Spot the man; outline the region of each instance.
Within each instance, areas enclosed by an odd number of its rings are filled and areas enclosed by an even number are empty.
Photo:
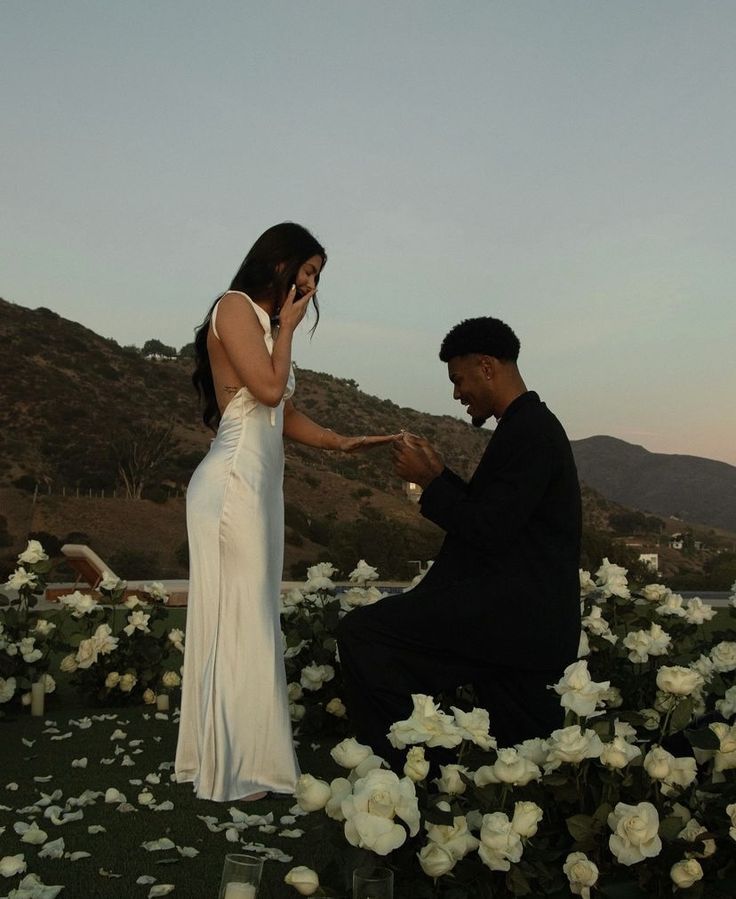
[[[421,513],[447,532],[433,567],[413,590],[352,611],[342,621],[337,635],[350,715],[359,737],[400,771],[405,758],[385,739],[391,723],[409,717],[412,693],[433,694],[472,682],[490,716],[491,731],[501,748],[534,737],[544,737],[563,723],[559,697],[546,687],[558,681],[565,667],[576,659],[580,633],[579,562],[581,524],[580,492],[571,446],[559,421],[524,383],[517,366],[520,342],[509,326],[492,317],[465,320],[446,334],[439,356],[447,364],[454,397],[466,407],[475,427],[495,416],[498,425],[469,483],[447,468],[427,441],[409,434],[394,443],[395,467],[401,478],[422,486]]]

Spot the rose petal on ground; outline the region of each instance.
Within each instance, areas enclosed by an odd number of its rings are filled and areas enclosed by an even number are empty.
[[[71,763],[71,767],[76,768],[81,768],[83,769],[87,767],[88,763],[88,758],[86,757],[77,759],[73,759]]]
[[[84,851],[75,851],[70,853],[65,853],[64,857],[73,862],[77,861],[82,859],[91,857],[91,853]]]
[[[147,851],[157,851],[173,849],[175,848],[175,843],[167,837],[164,837],[157,840],[145,842],[140,845]]]
[[[160,897],[168,894],[174,891],[175,887],[173,884],[157,884],[151,888],[148,895],[149,899],[155,899],[155,897]]]
[[[199,850],[192,847],[184,846],[185,847],[176,846],[177,850],[181,856],[189,858],[195,857],[199,854]]]
[[[87,827],[87,832],[92,835],[96,835],[97,834],[106,832],[106,828],[101,825],[91,825]]]
[[[38,858],[43,858],[58,859],[62,857],[64,853],[65,844],[63,836],[53,841],[47,842],[38,854]]]

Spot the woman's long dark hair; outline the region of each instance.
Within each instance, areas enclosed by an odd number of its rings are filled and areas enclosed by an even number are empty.
[[[325,249],[306,228],[295,223],[286,222],[271,227],[259,237],[249,251],[232,281],[229,289],[246,293],[255,301],[273,301],[277,320],[279,307],[285,298],[301,266],[311,257],[320,256],[324,265],[327,260]],[[202,325],[195,332],[195,353],[196,363],[192,381],[203,404],[203,422],[213,430],[217,429],[220,417],[207,347],[207,338],[215,299]],[[314,331],[319,320],[319,310],[316,296],[311,300],[316,311],[316,321],[310,333]]]

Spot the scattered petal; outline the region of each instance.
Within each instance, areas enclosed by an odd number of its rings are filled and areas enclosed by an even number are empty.
[[[101,825],[91,825],[87,827],[87,832],[91,835],[95,835],[101,833],[106,833],[106,828]]]
[[[84,851],[76,851],[65,854],[65,858],[69,859],[71,861],[77,861],[82,859],[91,857],[91,853]]]
[[[175,887],[173,884],[159,884],[152,886],[148,895],[149,899],[155,899],[155,897],[160,897],[168,894],[174,891]]]
[[[71,767],[76,768],[83,768],[81,769],[87,768],[88,762],[88,758],[86,757],[77,759],[73,759],[71,763]]]
[[[63,837],[53,841],[47,842],[38,854],[38,858],[43,858],[58,859],[63,857],[65,845],[64,839]]]
[[[199,850],[192,847],[183,846],[185,847],[176,846],[178,853],[183,857],[191,858],[195,857],[199,854]]]
[[[147,851],[157,851],[174,849],[175,845],[173,841],[166,837],[164,837],[157,840],[145,842],[140,845]]]
[[[141,885],[147,885],[155,883],[156,878],[149,875],[142,875],[136,879],[136,884]]]
[[[120,740],[124,740],[127,738],[127,734],[122,730],[118,728],[113,733],[110,738],[111,741]]]

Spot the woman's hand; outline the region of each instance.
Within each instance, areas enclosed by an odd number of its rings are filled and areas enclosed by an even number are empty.
[[[347,437],[340,435],[335,435],[337,439],[337,444],[335,448],[345,453],[351,453],[381,445],[385,445],[393,442],[400,435],[392,435],[367,435]]]
[[[296,297],[296,286],[293,284],[284,302],[279,309],[279,327],[292,332],[296,329],[306,314],[310,300],[316,292],[316,287],[299,298]]]

